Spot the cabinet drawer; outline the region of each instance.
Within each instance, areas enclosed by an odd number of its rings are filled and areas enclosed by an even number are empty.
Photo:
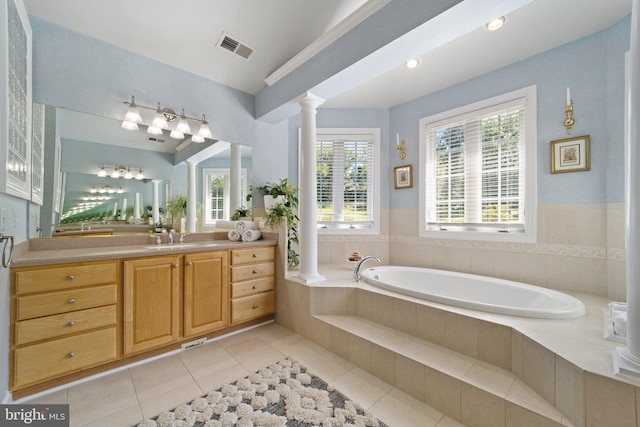
[[[231,257],[231,261],[232,265],[239,265],[259,262],[272,261],[275,259],[275,247],[255,247],[257,248],[242,249],[232,250]]]
[[[117,271],[116,263],[103,263],[100,264],[64,266],[62,267],[23,271],[19,271],[15,273],[16,294],[22,294],[58,290],[102,284],[116,283]]]
[[[116,324],[116,305],[106,306],[43,317],[17,322],[15,332],[15,345],[21,345],[40,340],[58,337]]]
[[[237,323],[249,320],[273,313],[275,310],[275,294],[272,290],[264,293],[238,299],[232,301],[232,323]]]
[[[242,282],[232,284],[232,298],[237,298],[273,290],[275,282],[275,278],[273,277],[268,277]]]
[[[248,265],[240,267],[231,267],[231,282],[238,282],[245,281],[268,276],[273,276],[275,271],[275,266],[273,262],[263,263]]]
[[[83,334],[34,345],[15,350],[15,386],[17,387],[59,376],[116,359],[116,327]]]
[[[117,298],[117,289],[115,284],[113,285],[97,286],[89,288],[77,289],[26,296],[16,298],[16,320],[21,320],[80,310],[107,305],[116,304]]]

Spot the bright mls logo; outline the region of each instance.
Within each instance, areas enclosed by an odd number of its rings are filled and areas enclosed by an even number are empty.
[[[0,427],[8,426],[20,426],[63,427],[69,427],[69,405],[65,404],[59,404],[57,405],[0,405]]]

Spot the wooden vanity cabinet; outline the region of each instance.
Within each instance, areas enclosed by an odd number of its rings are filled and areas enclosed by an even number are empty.
[[[231,323],[236,324],[271,314],[275,312],[275,247],[258,247],[255,248],[231,250]]]
[[[123,322],[124,354],[129,354],[151,349],[175,342],[179,339],[180,301],[180,269],[181,255],[171,255],[129,260],[124,261],[123,266],[124,277],[123,294],[124,317]]]
[[[217,251],[215,252],[197,253],[185,255],[184,260],[185,264],[184,273],[184,337],[191,337],[203,334],[223,328],[229,325],[228,290],[228,251]]]
[[[12,269],[11,315],[10,386],[12,390],[62,376],[115,360],[118,354],[117,337],[117,308],[119,277],[119,270],[117,261],[106,261]]]

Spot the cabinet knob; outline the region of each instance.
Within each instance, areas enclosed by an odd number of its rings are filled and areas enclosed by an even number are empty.
[[[77,301],[74,299],[69,299],[68,302],[68,304],[73,304]]]
[[[259,272],[257,270],[253,270],[252,273],[252,274],[256,274]]]
[[[73,275],[69,275],[65,278],[70,281],[73,280],[74,280],[74,276]]]
[[[177,264],[178,263],[172,265],[173,268],[177,268],[180,266]]]
[[[258,305],[252,305],[254,306],[251,308],[256,309],[258,308]]]
[[[194,262],[190,261],[185,265],[190,266],[194,265],[193,264],[193,263]]]
[[[68,353],[66,357],[68,358],[72,358],[74,357],[74,353],[73,352],[69,352],[71,353]]]
[[[258,286],[254,285],[253,284],[252,289],[257,289],[257,287]]]
[[[253,254],[252,255],[253,258],[257,258],[258,255],[255,253]]]
[[[75,322],[73,321],[69,321],[67,324],[68,327],[73,327],[75,324]]]

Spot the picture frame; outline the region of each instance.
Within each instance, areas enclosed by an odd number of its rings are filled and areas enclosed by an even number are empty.
[[[590,170],[590,135],[575,137],[551,141],[551,174],[585,171]]]
[[[394,185],[395,189],[401,189],[410,188],[413,186],[412,171],[412,165],[403,165],[401,166],[394,167]]]

